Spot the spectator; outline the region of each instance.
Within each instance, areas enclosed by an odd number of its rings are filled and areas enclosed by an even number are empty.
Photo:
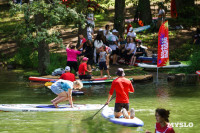
[[[76,76],[72,73],[70,73],[70,68],[71,67],[67,66],[65,68],[65,73],[61,75],[59,79],[67,80],[72,81],[72,82],[76,80],[75,77]]]
[[[87,57],[88,58],[87,67],[88,65],[88,70],[91,71],[92,71],[92,67],[94,54],[93,55],[94,51],[94,47],[91,41],[89,40],[87,40],[84,45],[85,45],[83,51],[83,56]]]
[[[107,68],[106,62],[107,54],[105,50],[107,48],[104,46],[100,48],[100,52],[99,56],[100,54],[99,63],[99,67],[101,74],[101,79],[103,76],[103,70],[106,70],[107,72],[108,77],[110,78],[109,70]]]
[[[74,69],[77,74],[78,69],[77,56],[78,54],[79,56],[81,52],[76,50],[75,51],[75,47],[76,46],[72,45],[71,41],[67,46],[66,48],[67,56],[67,66],[69,66],[72,71],[72,67]]]
[[[89,80],[94,78],[91,76],[91,72],[93,71],[89,71],[87,68],[87,66],[88,58],[86,57],[85,56],[82,60],[82,62],[79,66],[79,71],[78,69],[79,75],[80,80],[84,80],[86,79]],[[87,72],[90,74],[86,75],[86,73]]]

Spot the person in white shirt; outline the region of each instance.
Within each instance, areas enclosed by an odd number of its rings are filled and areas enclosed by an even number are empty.
[[[165,14],[164,5],[161,3],[160,2],[158,16],[157,25],[157,29],[159,29],[162,24],[165,20]]]
[[[134,55],[136,51],[136,47],[137,48],[135,43],[135,39],[131,38],[130,39],[130,43],[129,43],[127,48],[126,48],[128,52],[127,51],[126,58],[125,59],[126,63],[131,65],[134,64],[134,59]],[[132,59],[133,57],[133,60],[130,59]]]
[[[101,34],[97,34],[97,35],[94,41],[94,60],[95,64],[98,63],[98,59],[100,50],[99,48],[101,48],[104,44],[103,45],[103,40]]]
[[[118,49],[118,36],[117,38],[118,31],[115,29],[114,28],[111,35],[111,33],[108,35],[106,37],[108,41],[109,46],[112,50],[111,56],[112,54],[113,56],[113,65],[117,65],[119,64],[115,61],[117,61]]]
[[[133,27],[131,27],[130,26],[129,31],[127,35],[127,37],[131,37],[136,38],[136,34],[133,30]]]

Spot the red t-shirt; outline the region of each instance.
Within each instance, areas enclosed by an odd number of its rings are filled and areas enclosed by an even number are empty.
[[[67,72],[63,74],[62,74],[59,79],[62,79],[72,81],[72,82],[76,80],[75,77],[75,75],[73,73]]]
[[[87,69],[87,65],[84,61],[84,63],[81,63],[79,66],[79,67],[78,71],[79,75],[85,75],[85,72],[89,71]]]
[[[175,132],[170,124],[165,125],[167,126],[161,127],[160,123],[156,123],[155,133],[175,133]]]
[[[111,87],[109,94],[112,95],[115,89],[116,93],[116,99],[115,103],[129,103],[129,92],[134,92],[134,89],[130,80],[124,77],[119,77],[113,81]]]

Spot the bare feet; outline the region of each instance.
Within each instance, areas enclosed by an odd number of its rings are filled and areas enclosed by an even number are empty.
[[[58,108],[57,104],[53,102],[53,105],[57,108]]]

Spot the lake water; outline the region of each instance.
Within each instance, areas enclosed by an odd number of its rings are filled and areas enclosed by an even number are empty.
[[[165,108],[171,110],[169,121],[174,124],[176,133],[200,133],[200,85],[193,86],[189,85],[180,85],[176,86],[167,82],[166,74],[159,77],[159,83],[157,86],[154,82],[142,83],[134,83],[135,93],[130,95],[130,107],[134,107],[136,111],[136,116],[144,121],[144,127],[137,128],[129,127],[125,127],[113,124],[102,118],[101,113],[99,113],[90,121],[81,121],[81,120],[92,116],[98,111],[66,112],[0,112],[0,132],[5,133],[15,132],[24,133],[62,133],[68,133],[72,132],[77,133],[81,132],[82,133],[130,133],[139,132],[143,133],[147,130],[154,132],[155,122],[154,110],[157,108]],[[27,77],[24,77],[22,74],[0,69],[0,104],[39,103],[50,104],[50,100],[56,96],[51,91],[43,86],[43,84],[34,83],[30,83]],[[84,104],[88,103],[93,104],[105,104],[111,84],[103,84],[101,85],[87,85],[81,90],[85,92],[85,96],[73,96],[74,103]],[[114,106],[114,100],[108,105],[110,106]]]

